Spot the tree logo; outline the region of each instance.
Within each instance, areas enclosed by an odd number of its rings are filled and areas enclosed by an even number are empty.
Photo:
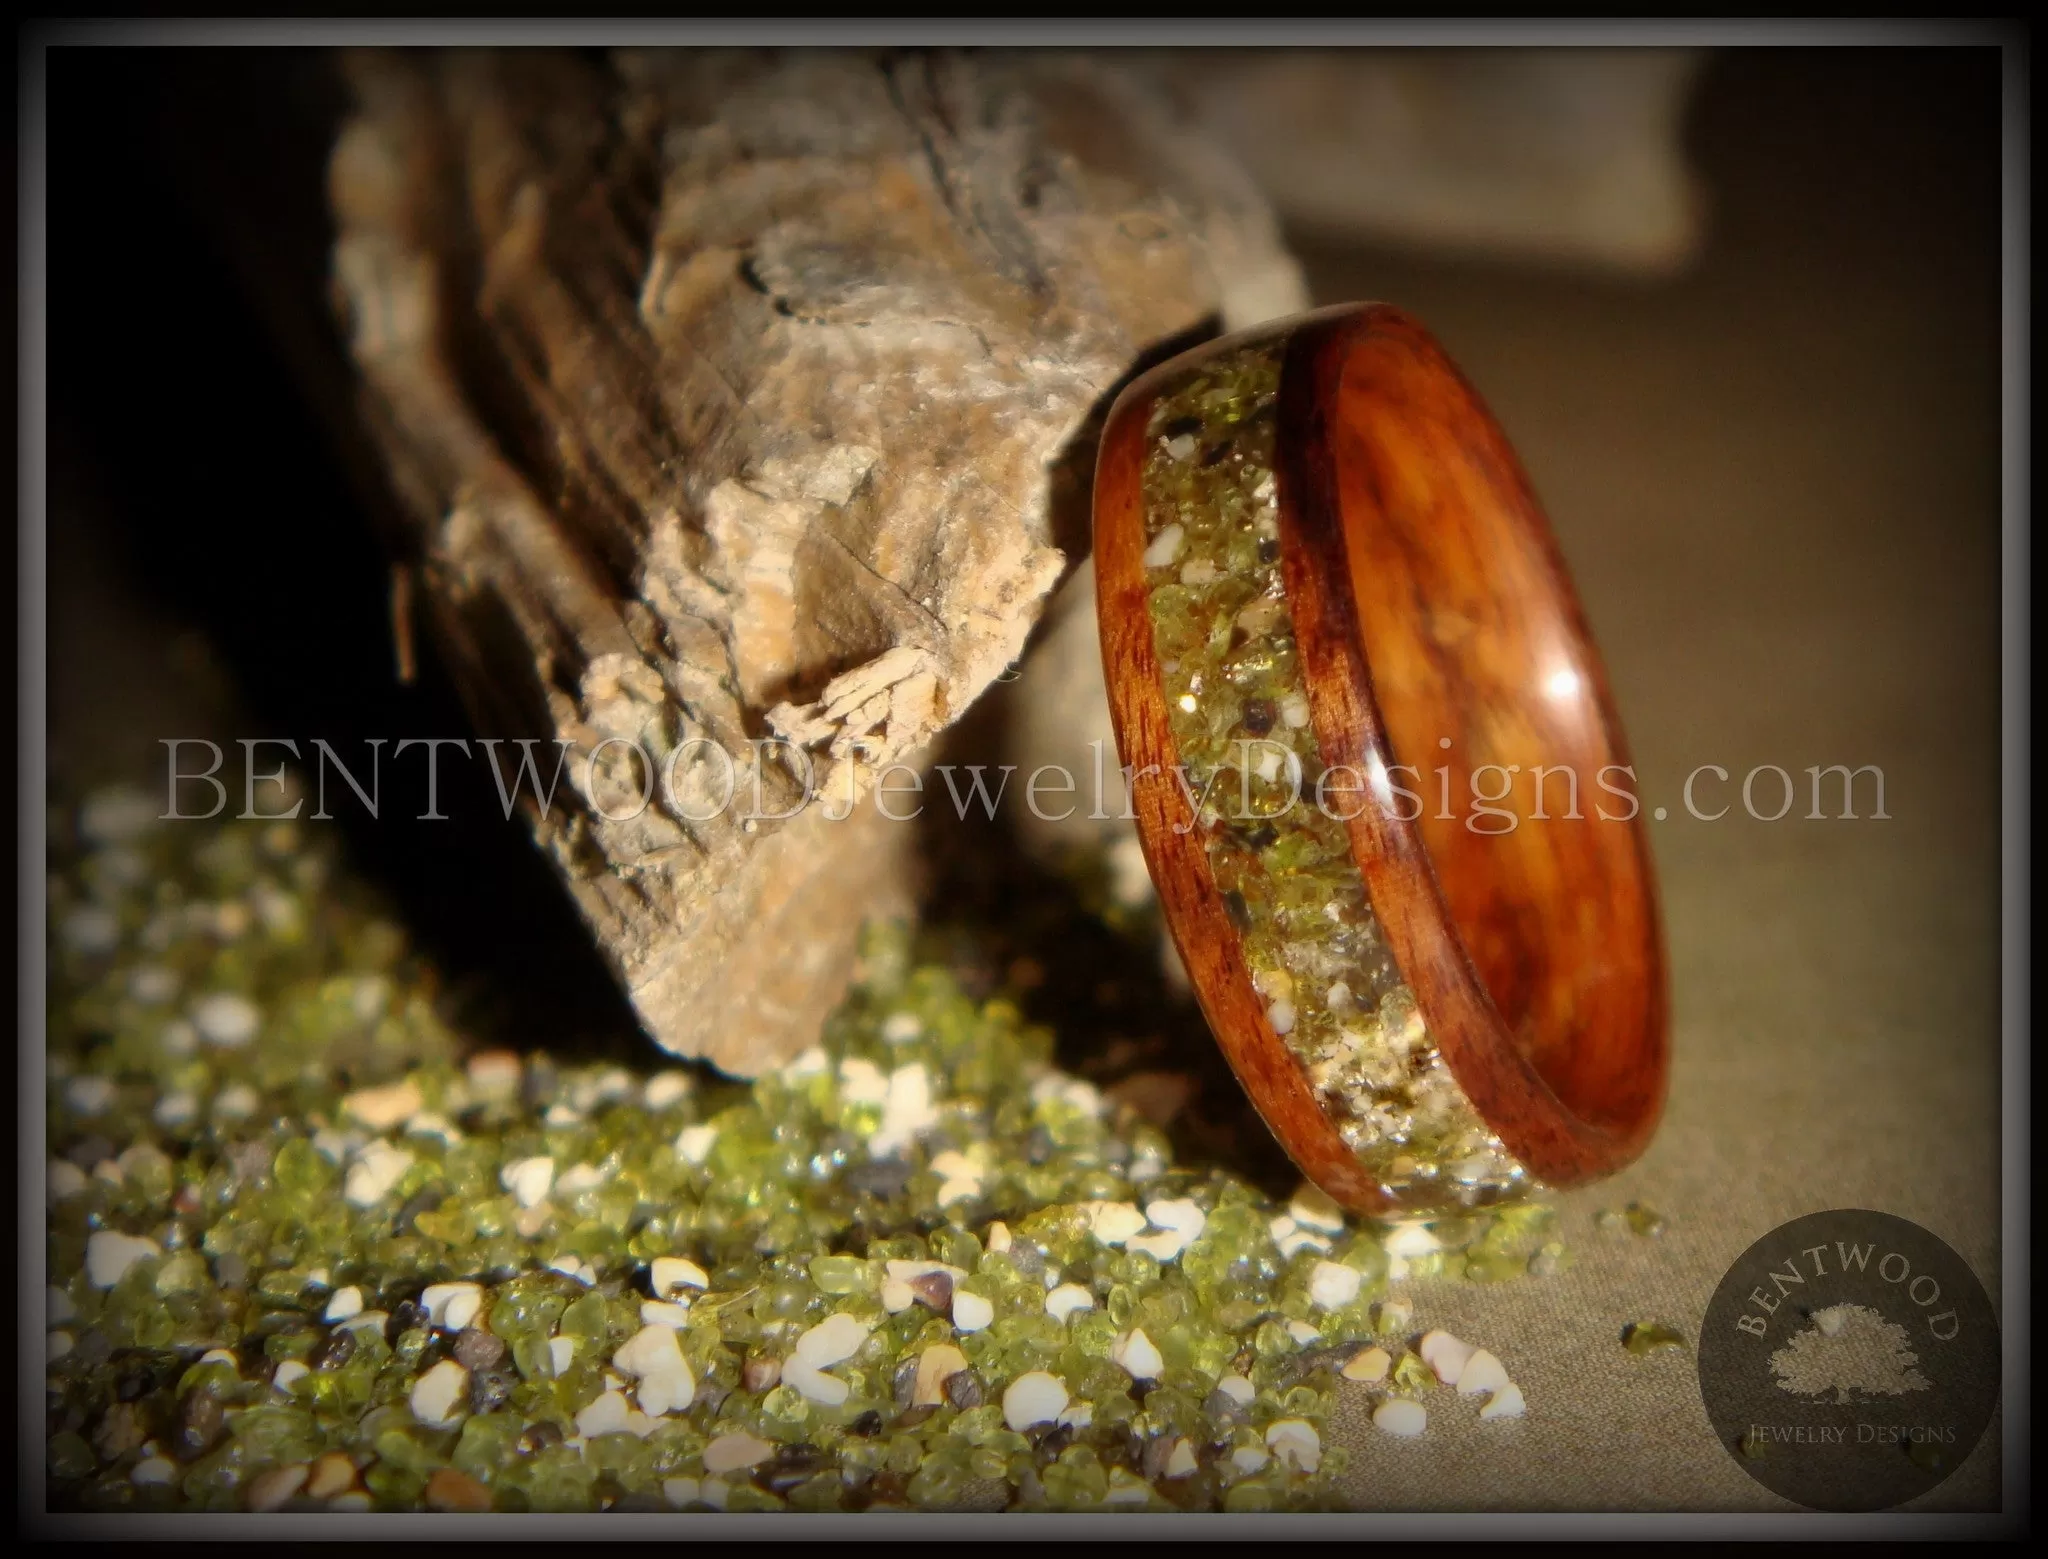
[[[1929,1389],[1930,1384],[1920,1372],[1907,1330],[1866,1305],[1844,1303],[1813,1311],[1811,1323],[1769,1359],[1781,1389],[1811,1398],[1832,1391],[1836,1404]]]
[[[1909,1503],[1948,1477],[1974,1450],[1997,1399],[2000,1355],[1996,1320],[1981,1281],[1950,1247],[1924,1228],[1892,1215],[1864,1210],[1835,1210],[1795,1219],[1756,1242],[1735,1262],[1715,1292],[1702,1329],[1698,1366],[1705,1406],[1720,1438],[1744,1469],[1767,1487],[1799,1504],[1826,1510],[1874,1510]]]

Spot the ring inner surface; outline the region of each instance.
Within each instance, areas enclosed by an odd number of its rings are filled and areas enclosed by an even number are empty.
[[[1453,923],[1511,1041],[1574,1116],[1627,1131],[1653,1112],[1659,1068],[1645,1065],[1645,1049],[1662,1030],[1655,1010],[1661,978],[1634,774],[1613,736],[1600,666],[1537,504],[1495,422],[1433,345],[1393,332],[1368,334],[1346,356],[1328,434],[1360,636],[1391,755],[1411,796],[1397,802],[1421,834]]]
[[[1531,1178],[1479,1116],[1446,1063],[1388,946],[1351,848],[1343,810],[1357,799],[1317,795],[1324,773],[1281,569],[1274,455],[1282,341],[1268,339],[1211,355],[1160,392],[1148,415],[1143,472],[1147,601],[1170,728],[1183,770],[1183,819],[1202,837],[1208,862],[1271,1028],[1299,1063],[1324,1112],[1352,1151],[1401,1206],[1423,1211],[1500,1202],[1527,1189]]]

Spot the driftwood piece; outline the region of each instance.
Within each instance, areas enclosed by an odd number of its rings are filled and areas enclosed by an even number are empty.
[[[486,736],[536,739],[542,780],[565,743],[564,785],[528,815],[652,1035],[668,1049],[753,1075],[803,1047],[845,984],[861,918],[905,904],[912,830],[880,816],[870,792],[890,764],[911,763],[1014,660],[1085,529],[1086,418],[1147,351],[1220,315],[1233,325],[1299,306],[1303,291],[1260,197],[1234,164],[1127,76],[1076,55],[688,52],[590,56],[537,52],[359,56],[350,65],[357,106],[330,160],[335,283],[374,432],[411,520],[422,597]]]

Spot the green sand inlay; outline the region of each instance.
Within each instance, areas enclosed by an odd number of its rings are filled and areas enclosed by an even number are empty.
[[[1276,1031],[1298,1058],[1340,1135],[1379,1179],[1410,1205],[1493,1203],[1526,1191],[1528,1178],[1478,1117],[1430,1037],[1384,941],[1340,818],[1359,798],[1333,786],[1318,805],[1322,768],[1281,574],[1274,459],[1280,347],[1266,343],[1215,356],[1155,402],[1143,472],[1150,610],[1169,718],[1217,886],[1242,937],[1244,955]]]

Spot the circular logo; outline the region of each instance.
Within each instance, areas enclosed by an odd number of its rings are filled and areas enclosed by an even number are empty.
[[[1745,1470],[1779,1495],[1811,1508],[1838,1511],[1883,1509],[1908,1502],[1939,1483],[1961,1465],[1980,1437],[1998,1394],[2000,1348],[1996,1321],[1981,1281],[1945,1242],[1909,1220],[1880,1212],[1844,1209],[1813,1214],[1788,1222],[1748,1247],[1722,1280],[1705,1315],[1698,1352],[1699,1375],[1707,1412],[1723,1443]]]

